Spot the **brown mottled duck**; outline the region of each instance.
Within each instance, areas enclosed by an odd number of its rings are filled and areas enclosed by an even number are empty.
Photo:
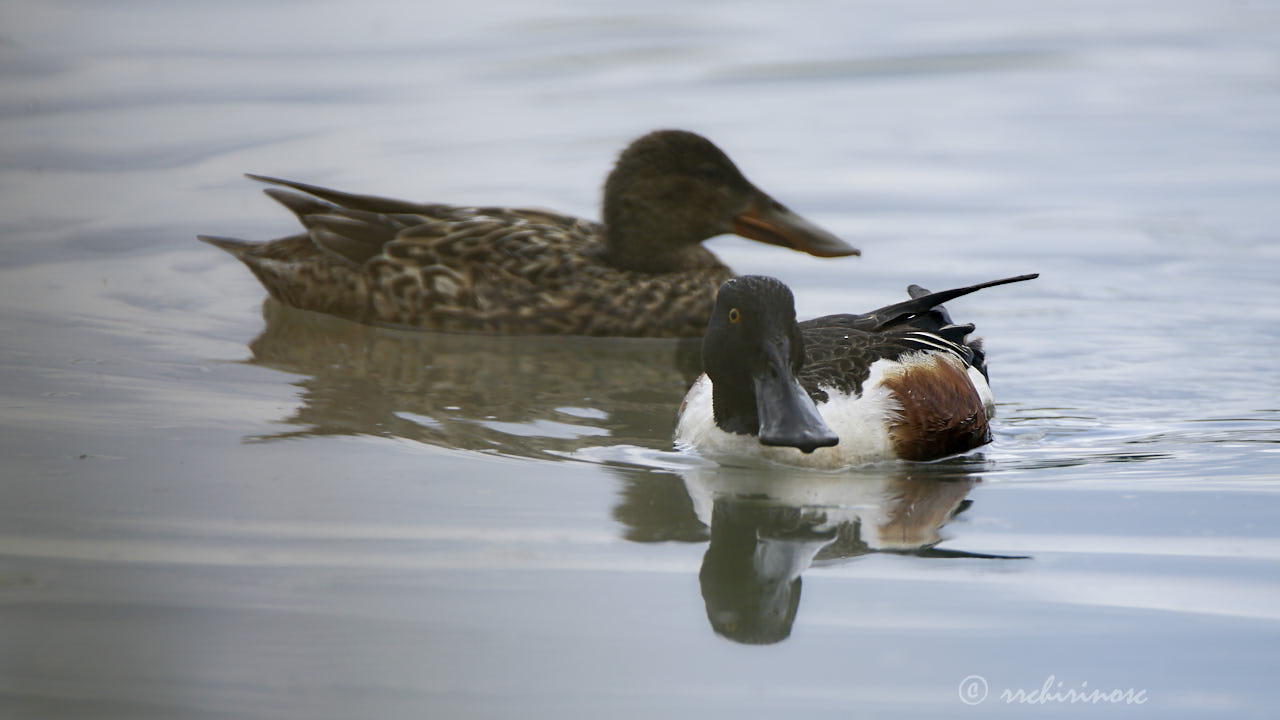
[[[637,139],[621,153],[605,184],[602,223],[541,210],[423,204],[343,192],[254,174],[249,177],[299,192],[270,188],[264,191],[296,214],[306,231],[267,243],[199,236],[243,261],[275,298],[289,305],[366,323],[448,331],[613,336],[691,337],[703,334],[719,287],[735,274],[700,243],[726,232],[824,257],[857,255],[859,251],[787,209],[747,180],[726,154],[705,138],[687,131],[661,130]]]

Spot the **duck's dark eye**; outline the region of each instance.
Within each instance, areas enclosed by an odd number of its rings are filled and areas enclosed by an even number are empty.
[[[728,315],[729,322],[732,324],[737,324],[741,319],[741,314],[737,308],[731,308]]]

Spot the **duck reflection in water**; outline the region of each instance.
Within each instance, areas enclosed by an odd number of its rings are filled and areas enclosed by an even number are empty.
[[[405,331],[373,327],[293,308],[268,299],[263,308],[266,327],[250,345],[252,364],[306,376],[298,381],[301,405],[282,422],[297,428],[248,439],[257,442],[322,435],[364,435],[401,437],[438,446],[527,457],[559,458],[588,446],[619,443],[666,450],[675,422],[672,411],[700,369],[697,339],[684,342],[658,339],[503,336]]]
[[[753,475],[722,470],[691,473],[684,479],[697,516],[710,527],[710,545],[701,563],[700,582],[708,619],[716,633],[743,644],[774,644],[790,636],[799,606],[803,572],[815,563],[832,562],[876,552],[896,553],[939,558],[1015,558],[936,548],[943,539],[940,529],[972,504],[967,495],[979,478],[968,473],[936,472],[887,471],[836,476],[798,473]]]

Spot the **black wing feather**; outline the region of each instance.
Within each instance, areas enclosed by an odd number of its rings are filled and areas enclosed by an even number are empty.
[[[868,329],[876,330],[884,329],[898,321],[928,312],[943,303],[986,288],[1034,279],[1040,276],[1037,272],[977,284],[965,287],[929,293],[918,286],[914,286],[917,290],[928,294],[916,295],[909,289],[912,299],[880,308],[856,317],[863,318],[863,322],[871,324]],[[949,323],[949,315],[944,311],[940,314]]]
[[[923,350],[949,352],[986,375],[985,355],[980,339],[968,340],[968,335],[974,331],[974,324],[955,324],[941,303],[990,287],[1034,279],[1039,274],[1027,274],[934,293],[914,284],[907,289],[911,299],[862,314],[846,314],[825,316],[798,323],[805,342],[806,359],[798,379],[816,401],[827,400],[823,387],[831,387],[846,393],[860,393],[862,384],[869,377],[870,367],[877,359],[896,360],[906,354]]]

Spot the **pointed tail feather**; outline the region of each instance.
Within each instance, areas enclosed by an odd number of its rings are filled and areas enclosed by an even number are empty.
[[[226,237],[205,235],[197,235],[197,239],[219,248],[231,254],[239,259],[243,260],[248,253],[261,245],[261,243]]]
[[[246,173],[246,177],[262,182],[284,186],[313,196],[345,208],[381,213],[414,213],[422,210],[422,204],[376,196],[352,194],[318,186],[268,176]],[[294,207],[279,197],[271,195],[293,210]]]
[[[325,213],[336,209],[334,205],[308,196],[275,188],[266,188],[264,193],[294,213],[301,222],[309,215]]]
[[[995,280],[964,287],[931,293],[927,293],[917,285],[909,289],[912,299],[884,307],[866,314],[861,317],[874,319],[876,330],[896,320],[913,315],[924,313],[945,302],[986,288],[1039,278],[1039,272]]]

